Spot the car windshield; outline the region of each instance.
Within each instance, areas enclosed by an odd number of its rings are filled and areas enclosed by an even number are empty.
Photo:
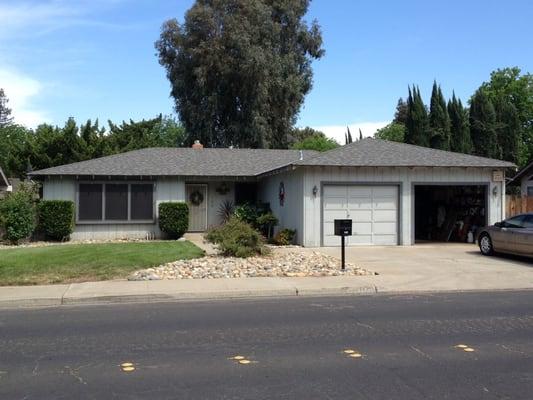
[[[519,215],[514,217],[513,217],[504,221],[504,227],[511,228],[522,228],[525,215]]]

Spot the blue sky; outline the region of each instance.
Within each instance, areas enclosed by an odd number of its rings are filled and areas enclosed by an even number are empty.
[[[408,84],[418,83],[427,101],[434,78],[441,84],[446,96],[454,90],[465,101],[480,83],[488,79],[491,71],[499,67],[516,66],[533,73],[533,54],[531,50],[533,2],[524,0],[492,1],[391,1],[313,0],[307,19],[317,19],[323,30],[325,57],[314,64],[314,88],[307,98],[297,124],[321,128],[331,136],[340,138],[347,124],[367,135],[391,120],[398,97],[406,95]],[[70,115],[79,120],[99,118],[103,122],[146,118],[174,112],[164,71],[158,63],[153,44],[158,37],[162,22],[174,16],[182,22],[185,11],[193,4],[191,0],[0,0],[0,87],[5,87],[17,121],[33,126],[44,121],[62,125]]]

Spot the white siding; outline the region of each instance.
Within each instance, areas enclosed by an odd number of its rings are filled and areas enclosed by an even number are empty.
[[[303,244],[304,233],[303,212],[303,170],[296,170],[267,177],[261,180],[258,185],[258,200],[269,203],[273,213],[279,220],[279,224],[276,228],[276,230],[285,228],[296,229],[296,243]],[[285,191],[285,198],[283,207],[280,205],[279,196],[279,189],[281,181],[283,182]]]
[[[413,243],[413,183],[419,184],[442,183],[485,184],[489,185],[488,223],[492,224],[503,219],[503,211],[505,207],[505,187],[503,182],[492,182],[492,169],[472,168],[366,168],[310,167],[305,170],[303,182],[304,212],[304,230],[303,245],[310,247],[317,247],[321,245],[322,226],[321,209],[321,202],[322,184],[327,183],[380,183],[401,184],[400,189],[400,244],[409,245]],[[312,193],[312,188],[316,185],[319,190],[315,198]],[[493,194],[493,188],[497,186],[497,195]]]
[[[154,196],[156,219],[155,223],[142,224],[130,223],[121,223],[81,224],[76,224],[73,234],[71,236],[73,240],[106,239],[141,238],[158,238],[162,236],[157,223],[159,203],[167,201],[185,201],[185,193],[183,180],[176,178],[161,178],[156,182]],[[43,199],[48,200],[70,200],[76,202],[77,181],[69,178],[54,178],[43,181]]]

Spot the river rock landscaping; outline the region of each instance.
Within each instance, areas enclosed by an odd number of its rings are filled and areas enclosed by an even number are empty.
[[[274,250],[270,255],[245,258],[225,257],[217,255],[188,260],[182,260],[164,264],[158,267],[145,269],[134,272],[128,279],[133,280],[158,280],[235,278],[252,277],[310,277],[341,276],[374,275],[374,273],[351,264],[346,264],[346,270],[342,272],[339,259],[313,251],[284,251]]]

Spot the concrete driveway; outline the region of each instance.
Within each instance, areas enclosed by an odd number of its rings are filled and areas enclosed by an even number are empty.
[[[379,276],[373,277],[377,291],[395,290],[473,290],[516,289],[533,288],[533,260],[511,256],[496,256],[490,257],[482,256],[477,245],[469,244],[444,244],[422,244],[411,246],[364,246],[347,248],[346,255],[347,261],[372,271],[378,272]],[[340,248],[325,247],[318,250],[326,254],[340,257]]]

